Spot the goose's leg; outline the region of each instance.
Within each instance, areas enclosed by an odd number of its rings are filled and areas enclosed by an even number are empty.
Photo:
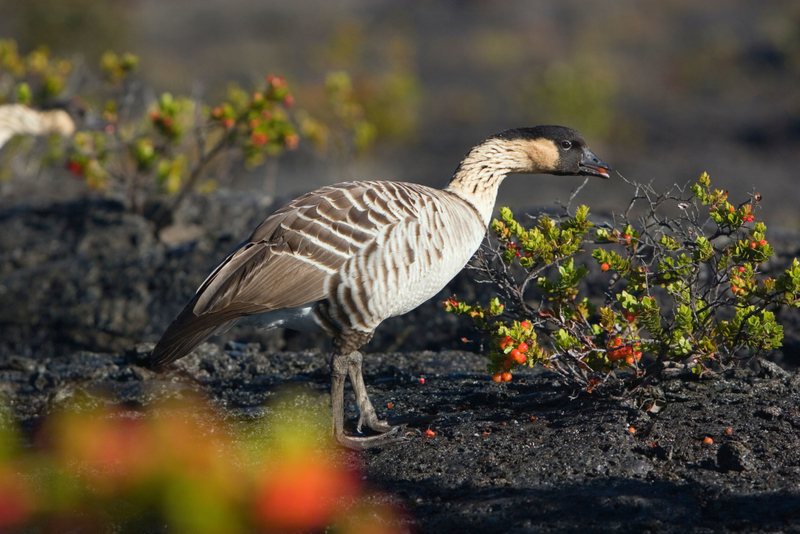
[[[348,371],[347,355],[334,352],[331,362],[331,391],[332,413],[332,423],[334,436],[341,442],[341,437],[344,437],[344,431],[343,427],[344,419],[344,386]]]
[[[368,396],[362,373],[362,362],[363,358],[361,352],[355,351],[350,354],[348,370],[349,377],[354,390],[356,403],[360,412],[357,429],[360,433],[363,425],[365,425],[372,430],[383,433],[391,431],[394,427],[390,425],[384,420],[378,419],[374,408]]]
[[[375,446],[382,445],[390,441],[397,439],[396,432],[387,432],[376,436],[364,437],[349,436],[344,433],[344,385],[346,377],[353,367],[353,353],[358,355],[358,375],[364,396],[375,423],[381,423],[375,414],[374,409],[369,402],[360,372],[360,362],[361,356],[358,352],[346,354],[334,352],[331,362],[332,385],[331,387],[333,430],[334,437],[341,445],[353,449],[365,449]],[[361,402],[359,402],[359,409],[364,413]],[[356,398],[359,399],[358,389],[354,386],[356,390]],[[393,429],[386,424],[388,431]],[[362,421],[359,417],[359,426]]]

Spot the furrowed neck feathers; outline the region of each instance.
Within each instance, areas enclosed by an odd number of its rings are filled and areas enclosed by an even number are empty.
[[[547,139],[506,139],[494,137],[473,148],[460,164],[445,190],[455,194],[474,206],[484,223],[488,227],[494,208],[500,183],[510,174],[538,174],[550,172],[558,165],[559,155],[554,143]]]

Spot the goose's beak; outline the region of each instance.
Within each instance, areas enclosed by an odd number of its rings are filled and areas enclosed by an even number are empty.
[[[579,175],[597,176],[606,179],[610,178],[609,171],[613,169],[606,164],[587,147],[583,151],[582,157],[579,166]]]

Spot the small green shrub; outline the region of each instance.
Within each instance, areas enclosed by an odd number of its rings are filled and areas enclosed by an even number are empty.
[[[784,332],[773,314],[778,306],[800,306],[800,262],[795,258],[790,268],[776,279],[763,275],[761,267],[774,253],[765,237],[766,225],[755,221],[754,207],[760,199],[757,194],[735,207],[728,201],[727,192],[712,189],[706,173],[687,191],[681,188],[659,195],[649,186],[635,184],[636,194],[624,216],[591,232],[595,225],[588,221],[589,210],[585,205],[560,221],[541,215],[529,229],[517,222],[508,207],[500,210],[501,220],[493,220],[490,230],[497,240],[481,250],[473,267],[500,291],[487,307],[459,302],[455,296],[444,303],[446,311],[469,316],[490,339],[487,369],[498,382],[511,380],[511,373],[521,365],[543,364],[591,391],[619,369],[631,369],[630,378],[655,373],[668,361],[689,363],[698,374],[715,365],[726,367],[742,356],[767,352],[780,347]],[[590,271],[574,261],[587,242],[597,245],[590,254],[608,279],[604,303],[579,297],[581,282]],[[645,203],[638,220],[628,220],[636,203]],[[653,365],[643,366],[642,353],[650,354]],[[664,215],[671,207],[677,215]]]
[[[52,58],[47,47],[39,47],[26,55],[19,55],[16,42],[12,40],[0,40],[0,104],[15,101],[19,103],[29,105],[33,104],[38,105],[58,97],[63,93],[66,87],[69,77],[74,72],[74,66],[71,60]]]
[[[254,168],[264,163],[267,158],[279,156],[283,151],[297,148],[299,140],[296,123],[290,110],[294,102],[285,79],[274,75],[267,76],[262,86],[248,92],[232,84],[224,101],[212,107],[191,98],[164,93],[153,103],[144,107],[143,116],[131,111],[125,103],[131,96],[125,81],[139,63],[130,53],[119,57],[110,53],[103,56],[101,64],[109,85],[109,97],[105,102],[102,113],[104,126],[101,130],[82,130],[75,135],[68,156],[68,167],[74,174],[85,177],[89,186],[122,197],[131,209],[141,212],[147,200],[158,194],[174,195],[165,212],[173,211],[186,195],[193,190],[209,191],[218,185],[209,175],[215,161],[223,154],[238,155],[247,168]]]
[[[70,79],[74,69],[70,62],[51,58],[45,48],[38,49],[27,56],[19,55],[15,41],[0,41],[0,103],[20,103],[36,108],[57,105],[67,108],[76,120],[78,130],[69,143],[51,143],[45,155],[31,143],[20,143],[5,151],[4,160],[21,147],[33,165],[19,165],[15,167],[40,169],[50,164],[64,164],[71,173],[83,179],[88,187],[122,200],[129,209],[142,213],[147,203],[158,196],[168,196],[154,216],[158,228],[168,222],[171,214],[191,191],[213,191],[223,170],[238,161],[251,170],[299,146],[301,136],[309,141],[319,155],[345,161],[368,152],[378,135],[376,124],[365,116],[365,104],[355,90],[349,75],[345,71],[330,72],[323,84],[321,101],[309,102],[312,112],[299,108],[285,78],[271,74],[259,85],[247,91],[230,83],[226,99],[211,106],[195,98],[164,93],[153,102],[142,101],[141,84],[132,77],[139,67],[139,59],[132,54],[105,53],[100,60],[101,79],[83,71],[80,77],[92,80],[82,86]],[[265,183],[267,195],[274,192],[276,174],[272,167]],[[314,94],[314,90],[304,86],[302,94]]]

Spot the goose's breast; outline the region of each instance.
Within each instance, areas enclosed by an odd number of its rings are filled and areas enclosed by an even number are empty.
[[[460,272],[480,245],[485,233],[485,229],[475,213],[469,206],[460,201],[449,202],[437,199],[420,210],[419,218],[394,226],[377,240],[372,260],[366,271],[373,283],[366,289],[369,295],[368,301],[373,304],[373,313],[382,319],[407,313],[437,294],[454,276]]]

